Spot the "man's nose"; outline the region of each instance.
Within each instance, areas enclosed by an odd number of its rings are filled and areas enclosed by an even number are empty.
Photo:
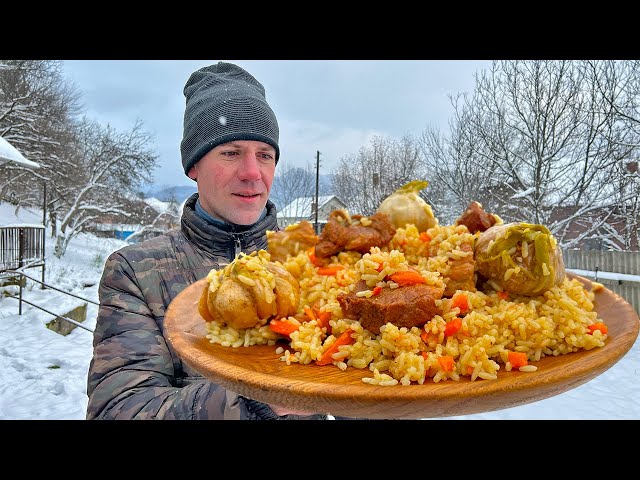
[[[255,152],[248,151],[248,152],[243,153],[242,158],[240,169],[238,175],[241,180],[246,180],[253,181],[261,179],[261,173],[259,163],[257,156]]]

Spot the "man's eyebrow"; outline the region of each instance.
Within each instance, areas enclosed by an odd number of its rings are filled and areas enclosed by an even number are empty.
[[[266,152],[271,153],[275,152],[275,148],[272,146],[268,144],[265,144],[258,147],[258,150],[262,152]]]

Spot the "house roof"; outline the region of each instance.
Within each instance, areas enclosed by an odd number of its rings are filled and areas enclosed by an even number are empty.
[[[311,197],[299,197],[283,208],[277,215],[280,218],[309,218],[312,214],[312,205],[315,201],[315,196]],[[332,199],[337,198],[335,195],[318,196],[319,210]]]
[[[17,163],[25,167],[32,168],[40,168],[40,165],[38,163],[28,160],[12,145],[8,141],[2,137],[0,137],[0,164],[7,162],[12,162]]]

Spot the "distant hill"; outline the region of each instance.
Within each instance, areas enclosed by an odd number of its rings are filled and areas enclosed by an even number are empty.
[[[178,204],[180,204],[191,195],[197,191],[197,187],[195,182],[193,186],[171,186],[167,185],[153,186],[144,192],[146,198],[152,197],[165,202],[175,199]]]

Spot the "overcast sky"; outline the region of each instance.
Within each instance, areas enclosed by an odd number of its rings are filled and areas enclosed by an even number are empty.
[[[473,91],[475,73],[490,66],[491,61],[467,60],[243,60],[221,59],[238,64],[254,75],[265,87],[267,99],[279,119],[281,160],[302,167],[316,165],[316,152],[320,151],[321,173],[330,173],[338,164],[341,157],[356,153],[376,135],[399,139],[406,133],[418,135],[428,126],[437,126],[446,130],[453,111],[448,95]],[[146,130],[155,133],[155,151],[159,155],[158,168],[153,176],[155,185],[193,185],[181,169],[179,145],[181,140],[184,105],[183,86],[194,70],[219,60],[68,60],[64,62],[64,75],[82,91],[84,111],[88,117],[110,125],[120,131],[131,129],[137,117],[141,119]]]

